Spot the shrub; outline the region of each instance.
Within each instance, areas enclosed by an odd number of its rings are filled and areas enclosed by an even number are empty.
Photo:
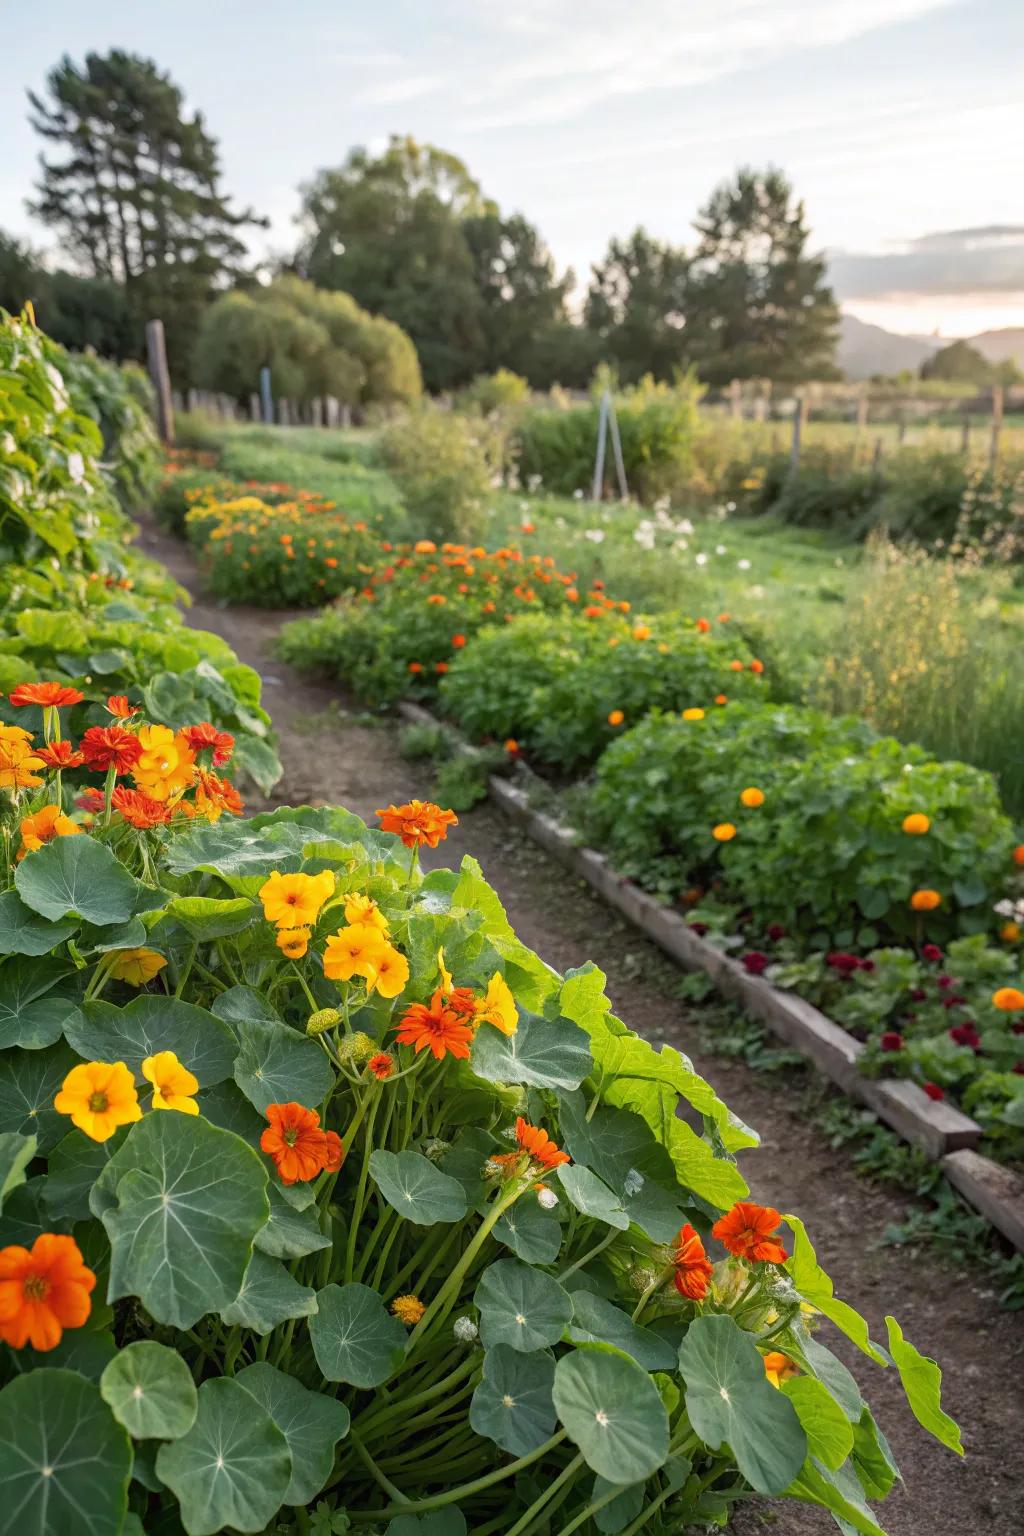
[[[479,375],[456,396],[456,404],[459,409],[488,416],[522,405],[529,397],[529,383],[524,377],[506,368],[501,368],[493,373]]]
[[[103,468],[111,478],[115,492],[124,506],[133,511],[146,504],[152,495],[160,473],[161,449],[154,425],[152,390],[145,372],[133,365],[117,366],[89,354],[63,353],[59,365],[79,411],[91,416],[99,428],[103,442]]]
[[[421,536],[441,540],[468,540],[480,536],[485,520],[485,501],[501,462],[501,438],[491,425],[434,407],[426,407],[385,427],[379,439],[380,459],[396,480],[410,516],[412,530]]]

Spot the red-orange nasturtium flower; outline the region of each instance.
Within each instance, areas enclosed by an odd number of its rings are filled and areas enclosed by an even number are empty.
[[[235,737],[229,733],[219,730],[207,721],[194,725],[185,727],[183,732],[193,752],[198,753],[205,750],[212,750],[212,766],[217,767],[225,766],[231,759],[235,746]]]
[[[1024,866],[1024,844],[1019,844],[1014,848],[1012,857],[1015,863],[1019,866]]]
[[[705,618],[702,617],[697,619],[696,624],[696,629],[701,633],[708,633],[711,628],[710,622]]]
[[[127,696],[121,695],[112,695],[107,698],[105,709],[116,719],[128,719],[138,712],[138,707],[130,705]]]
[[[86,764],[91,770],[105,772],[112,767],[118,775],[127,773],[137,764],[142,754],[142,748],[137,736],[119,726],[91,727],[83,734],[80,745]]]
[[[61,812],[59,806],[47,805],[34,814],[22,819],[20,825],[21,844],[15,859],[20,862],[28,853],[39,849],[56,838],[80,834],[82,830],[77,824]]]
[[[60,1342],[64,1329],[81,1327],[88,1319],[96,1276],[85,1264],[77,1244],[71,1236],[43,1233],[36,1237],[31,1250],[16,1244],[0,1249],[0,1339],[18,1350],[27,1344],[38,1351],[50,1351]]]
[[[70,741],[60,740],[38,749],[37,755],[47,767],[59,770],[77,768],[85,762],[84,754],[75,748]]]
[[[474,1030],[462,1021],[457,1013],[446,1005],[441,989],[436,989],[429,1005],[414,1003],[406,1010],[400,1022],[396,1038],[398,1044],[414,1046],[416,1054],[428,1048],[438,1061],[449,1055],[456,1059],[468,1059]]]
[[[379,1081],[385,1081],[393,1075],[395,1070],[395,1060],[388,1052],[378,1052],[369,1058],[366,1064],[367,1071]]]
[[[750,1262],[784,1263],[788,1257],[785,1250],[773,1236],[782,1219],[777,1210],[750,1202],[740,1201],[713,1225],[712,1234],[733,1254]]]
[[[761,674],[765,671],[764,663],[756,658],[750,662],[750,670],[756,674]]]
[[[292,1102],[268,1105],[265,1112],[270,1125],[261,1135],[260,1148],[273,1159],[282,1183],[289,1185],[312,1180],[324,1170],[337,1171],[343,1160],[343,1147],[338,1133],[322,1131],[318,1112]]]
[[[155,800],[139,791],[116,785],[111,798],[112,808],[119,813],[128,824],[139,830],[151,828],[165,823],[170,820],[173,814],[173,809],[163,802]]]
[[[992,997],[992,1004],[996,1009],[1006,1012],[1015,1012],[1024,1010],[1024,992],[1014,987],[1005,987],[996,990]]]
[[[940,906],[942,898],[939,892],[931,889],[919,889],[913,893],[910,899],[910,906],[912,910],[919,912],[926,912],[934,910]]]
[[[608,713],[607,720],[608,724],[613,727],[617,727],[623,723],[625,718],[624,713],[621,709],[615,709]]]
[[[447,836],[449,827],[459,823],[455,813],[432,802],[425,802],[416,799],[399,806],[393,805],[376,811],[381,823],[382,830],[398,835],[405,846],[411,848],[425,845],[435,849]]]
[[[706,1296],[713,1269],[712,1263],[707,1257],[702,1240],[691,1224],[687,1223],[681,1227],[675,1242],[673,1283],[680,1295],[689,1300],[700,1301]]]
[[[196,786],[194,798],[195,813],[213,823],[217,821],[224,812],[234,815],[241,815],[245,809],[239,793],[229,781],[204,768],[197,768],[196,773]]]
[[[550,1169],[571,1162],[569,1155],[558,1147],[545,1130],[530,1124],[521,1116],[516,1119],[515,1132],[518,1146],[529,1155],[531,1159]]]
[[[61,708],[76,704],[84,700],[84,694],[77,689],[63,685],[57,682],[45,682],[41,683],[27,683],[16,686],[9,694],[9,702],[16,707],[32,705]]]

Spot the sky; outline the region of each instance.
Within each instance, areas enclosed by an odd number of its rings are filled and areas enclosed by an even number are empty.
[[[173,7],[142,0],[42,0],[29,27],[22,0],[0,0],[0,16],[9,11],[0,84],[0,227],[44,249],[53,241],[27,212],[40,144],[28,123],[26,89],[40,90],[57,59],[119,47],[150,56],[171,73],[221,145],[225,190],[271,218],[270,232],[253,240],[254,252],[288,251],[297,240],[298,187],[319,168],[340,164],[353,144],[382,148],[391,132],[408,133],[458,154],[504,212],[521,211],[540,228],[560,266],[572,266],[582,289],[612,235],[626,235],[639,224],[673,244],[692,244],[692,220],[714,186],[741,165],[780,165],[805,203],[814,248],[828,252],[833,283],[845,310],[894,331],[953,336],[1024,323],[1024,8],[1020,0],[608,0],[323,0],[175,0]]]

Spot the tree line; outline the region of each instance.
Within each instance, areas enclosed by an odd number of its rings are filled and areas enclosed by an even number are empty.
[[[781,171],[744,169],[715,189],[697,219],[692,249],[671,245],[638,228],[595,263],[578,313],[571,306],[576,274],[559,270],[538,229],[521,213],[503,214],[456,155],[397,135],[380,155],[353,148],[339,167],[321,170],[300,189],[299,243],[267,273],[250,258],[243,232],[267,225],[255,210],[238,208],[224,191],[217,142],[172,79],[151,60],[117,50],[76,63],[66,56],[48,75],[44,93],[29,92],[32,123],[44,144],[32,213],[55,233],[69,267],[50,271],[35,252],[0,234],[0,304],[12,309],[31,297],[43,323],[60,341],[117,358],[140,358],[146,319],[163,318],[174,380],[245,395],[264,361],[293,382],[298,397],[315,388],[343,399],[406,398],[417,391],[419,375],[401,334],[411,339],[426,388],[449,391],[498,368],[513,370],[536,387],[584,387],[599,362],[613,365],[623,383],[693,368],[712,386],[739,377],[791,382],[833,377],[838,315],[822,256],[811,252],[804,208]]]

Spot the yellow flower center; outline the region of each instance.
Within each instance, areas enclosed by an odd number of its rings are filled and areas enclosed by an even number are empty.
[[[99,1090],[91,1094],[88,1101],[88,1107],[90,1112],[98,1114],[107,1112],[109,1105],[109,1100],[107,1095]]]

